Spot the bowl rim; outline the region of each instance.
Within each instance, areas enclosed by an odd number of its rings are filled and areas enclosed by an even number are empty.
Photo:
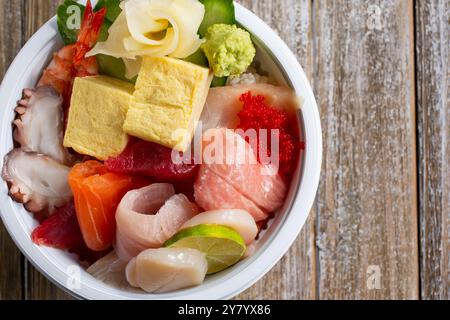
[[[254,259],[238,273],[233,274],[226,279],[195,292],[191,290],[175,292],[171,295],[148,295],[150,299],[224,299],[228,299],[237,295],[247,289],[265,275],[282,257],[290,247],[304,225],[314,202],[319,182],[322,160],[322,135],[319,111],[311,86],[303,70],[295,56],[282,39],[264,22],[252,12],[236,2],[236,20],[265,46],[267,51],[276,61],[295,91],[301,93],[304,103],[301,110],[303,121],[304,130],[303,134],[306,142],[303,158],[303,172],[291,207],[276,233],[263,245],[265,249],[260,251]],[[136,297],[121,295],[122,291],[108,288],[109,293],[95,288],[99,286],[98,280],[84,278],[82,282],[85,285],[81,288],[68,289],[66,285],[68,276],[66,271],[54,264],[46,248],[38,248],[30,240],[29,235],[25,231],[25,226],[15,217],[7,214],[15,205],[2,186],[0,194],[0,214],[5,226],[16,245],[30,262],[53,283],[67,292],[78,298],[95,299],[146,298],[140,295]],[[55,16],[39,29],[23,47],[10,66],[3,79],[0,89],[0,101],[5,101],[7,106],[15,104],[16,98],[12,94],[23,77],[27,67],[25,61],[32,60],[36,53],[36,49],[52,42],[57,33]],[[7,141],[6,132],[11,128],[0,128],[0,141]],[[6,118],[10,108],[6,107],[0,110],[0,120]],[[2,155],[10,150],[0,150]],[[0,166],[3,166],[3,159],[0,159]],[[4,142],[0,148],[5,149]]]

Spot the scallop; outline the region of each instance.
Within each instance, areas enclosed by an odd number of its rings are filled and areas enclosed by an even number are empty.
[[[208,267],[207,261],[204,253],[194,249],[184,248],[160,248],[158,249],[147,249],[131,260],[126,267],[126,277],[130,285],[141,289],[150,293],[161,293],[173,291],[201,284],[204,280]]]

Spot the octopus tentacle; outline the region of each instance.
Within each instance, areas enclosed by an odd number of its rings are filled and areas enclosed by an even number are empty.
[[[73,158],[68,151],[63,145],[64,127],[63,107],[62,109],[63,99],[52,87],[47,86],[43,86],[35,89],[25,89],[23,92],[23,97],[19,102],[15,110],[19,116],[13,123],[15,127],[13,135],[15,140],[21,147],[24,151],[44,154],[63,164],[72,164]]]
[[[70,168],[61,164],[49,157],[41,154],[30,152],[26,152],[20,149],[15,149],[5,156],[2,174],[2,178],[8,183],[10,196],[16,201],[23,204],[28,211],[36,213],[47,211],[51,214],[54,209],[62,206],[69,202],[72,198],[72,193],[67,178]]]

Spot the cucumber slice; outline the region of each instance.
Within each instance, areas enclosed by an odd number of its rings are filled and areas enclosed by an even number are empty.
[[[207,59],[202,49],[200,47],[200,49],[190,56],[184,59],[183,60],[205,67],[209,68],[209,64]],[[215,77],[214,77],[212,82],[211,87],[220,87],[225,86],[228,78],[226,77],[221,78]]]
[[[94,11],[98,11],[103,8],[107,9],[105,17],[106,21],[107,20],[112,24],[123,10],[120,7],[121,0],[99,0],[96,5]]]
[[[109,76],[125,81],[132,83],[136,82],[137,76],[133,79],[129,79],[125,77],[126,69],[125,65],[122,59],[118,59],[108,55],[100,54],[96,55],[96,56],[100,74]]]
[[[202,23],[200,27],[198,32],[201,37],[205,37],[207,31],[210,26],[214,24],[236,24],[235,14],[235,10],[233,0],[199,0],[203,4],[205,8],[205,15]]]
[[[225,86],[227,81],[228,77],[214,77],[212,82],[211,87],[221,87]]]
[[[200,47],[195,53],[182,60],[189,62],[190,62],[197,65],[205,67],[209,67],[209,64],[207,59],[202,49]]]

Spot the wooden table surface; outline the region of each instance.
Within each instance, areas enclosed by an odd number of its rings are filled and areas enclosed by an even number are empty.
[[[279,33],[297,56],[313,85],[322,118],[324,145],[322,174],[316,202],[308,220],[297,240],[282,260],[260,281],[237,298],[247,299],[450,299],[450,40],[450,0],[338,0],[240,0]],[[17,53],[30,36],[53,15],[60,0],[0,0],[0,75],[4,74]],[[0,299],[69,299],[69,295],[58,289],[35,270],[18,251],[4,228],[0,225]]]

